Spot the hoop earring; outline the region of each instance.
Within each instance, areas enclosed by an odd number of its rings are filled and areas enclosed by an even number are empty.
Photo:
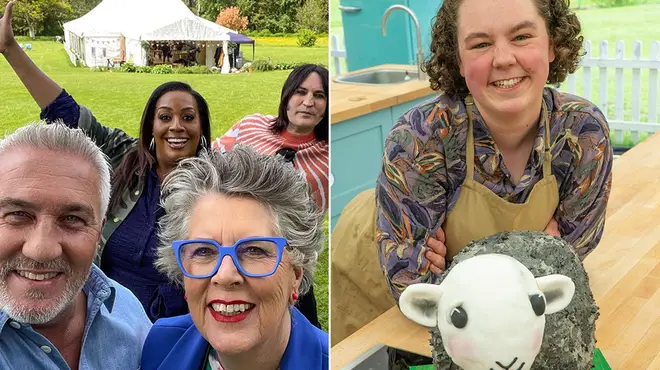
[[[202,135],[201,138],[200,143],[200,147],[206,149],[208,144],[207,145],[207,141],[205,137],[205,136]]]
[[[152,152],[155,150],[155,141],[153,136],[152,138],[149,145],[149,151]]]

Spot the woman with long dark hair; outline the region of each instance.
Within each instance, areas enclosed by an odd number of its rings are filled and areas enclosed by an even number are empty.
[[[314,64],[304,64],[295,68],[289,75],[283,86],[277,116],[256,113],[244,117],[222,136],[213,142],[213,148],[228,151],[237,143],[251,145],[264,154],[281,154],[297,168],[304,172],[312,190],[317,203],[323,211],[327,210],[328,204],[329,153],[328,139],[329,135],[328,100],[328,69]]]

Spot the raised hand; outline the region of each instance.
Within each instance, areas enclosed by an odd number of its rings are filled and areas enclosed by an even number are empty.
[[[13,32],[11,24],[14,2],[12,1],[7,4],[4,12],[2,17],[0,19],[0,53],[4,54],[7,49],[11,46],[16,43]]]

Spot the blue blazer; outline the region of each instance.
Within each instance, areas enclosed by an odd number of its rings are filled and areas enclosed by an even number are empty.
[[[189,314],[169,318],[159,319],[150,330],[143,347],[141,363],[141,370],[164,370],[175,369],[198,370],[202,368],[209,344],[196,328]],[[329,357],[328,334],[314,326],[293,306],[291,312],[292,321],[290,338],[282,359],[280,370],[327,370],[329,366]]]

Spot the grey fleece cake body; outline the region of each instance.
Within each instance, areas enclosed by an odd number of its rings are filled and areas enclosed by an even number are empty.
[[[541,349],[530,370],[554,370],[558,369],[591,370],[595,345],[595,322],[598,316],[598,309],[589,286],[588,276],[582,264],[569,244],[558,238],[552,237],[544,233],[525,231],[500,233],[471,243],[455,256],[452,263],[437,283],[442,282],[453,266],[467,259],[481,254],[498,253],[513,257],[526,266],[535,277],[539,277],[552,274],[562,274],[572,279],[575,285],[575,293],[571,302],[564,310],[546,316],[546,322]],[[430,343],[432,347],[434,363],[438,370],[456,370],[460,368],[451,361],[443,346],[440,333],[436,327],[430,330],[432,335]]]

